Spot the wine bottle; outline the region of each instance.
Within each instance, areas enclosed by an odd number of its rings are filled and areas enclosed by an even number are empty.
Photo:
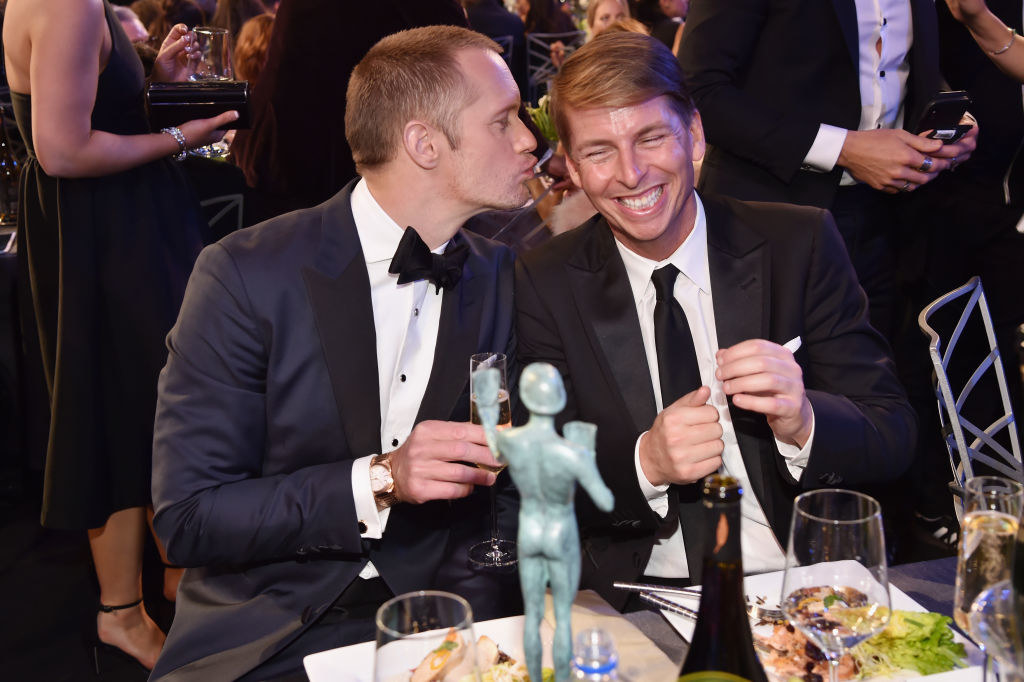
[[[680,671],[680,682],[717,682],[740,679],[755,682],[767,682],[766,675],[754,649],[749,620],[745,607],[740,533],[742,489],[735,478],[723,475],[713,475],[704,479],[702,486],[702,501],[708,530],[706,547],[704,551],[701,598],[694,633],[686,658]]]

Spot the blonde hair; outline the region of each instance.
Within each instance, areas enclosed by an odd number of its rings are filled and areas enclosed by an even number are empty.
[[[639,33],[645,35],[649,35],[648,28],[640,21],[631,17],[627,17],[616,21],[610,24],[602,33],[629,32]]]
[[[660,96],[667,96],[671,105],[685,125],[689,126],[696,110],[692,99],[686,87],[678,60],[661,42],[646,35],[632,32],[607,32],[601,34],[576,51],[567,59],[552,84],[549,107],[560,139],[571,152],[571,142],[566,111],[572,109],[633,106]]]
[[[623,10],[626,18],[630,18],[631,16],[629,5],[625,0],[591,0],[587,8],[587,12],[586,16],[588,29],[592,32],[597,16],[598,8],[607,2],[614,2],[620,6]]]
[[[266,64],[267,55],[274,22],[274,15],[267,13],[250,18],[243,25],[238,35],[234,53],[234,59],[235,77],[239,80],[256,81]]]
[[[455,26],[427,26],[403,31],[387,36],[374,45],[353,70],[348,84],[345,120],[345,132],[357,169],[375,167],[392,160],[399,150],[405,125],[411,120],[419,119],[440,129],[453,149],[457,149],[459,138],[458,121],[462,108],[475,97],[457,61],[458,52],[471,49],[488,50],[499,55],[501,49],[494,41],[479,33]]]

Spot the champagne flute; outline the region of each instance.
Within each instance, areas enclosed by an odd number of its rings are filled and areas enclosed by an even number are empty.
[[[415,669],[412,679],[443,679],[448,676],[461,680],[467,677],[476,682],[480,680],[476,658],[472,611],[467,601],[458,595],[439,591],[418,591],[397,596],[384,603],[376,613],[376,639],[374,677],[375,682],[408,682],[411,670]]]
[[[1013,550],[1018,528],[1018,522],[1024,503],[1024,486],[1013,480],[996,476],[971,477],[965,484],[965,513],[961,527],[953,610],[954,620],[963,631],[978,639],[970,627],[969,618],[972,603],[980,593],[997,582],[1009,579]]]
[[[490,538],[472,546],[469,551],[469,560],[476,566],[486,568],[497,568],[513,566],[517,562],[515,541],[500,538],[496,508],[496,489],[492,485],[489,490],[491,529]],[[487,368],[498,369],[500,376],[500,384],[498,394],[498,402],[499,410],[497,428],[501,430],[511,427],[510,399],[506,379],[506,355],[499,353],[480,353],[470,356],[470,378],[471,398],[470,421],[475,424],[482,424],[478,411],[477,400],[473,376],[477,370]],[[499,475],[508,464],[499,460],[499,465],[495,467],[478,464],[477,466]]]
[[[824,489],[802,494],[795,499],[780,605],[788,620],[821,649],[828,661],[831,682],[837,682],[840,660],[847,650],[882,631],[891,617],[884,538],[880,505],[870,496],[848,490]]]
[[[1002,580],[981,591],[971,605],[968,616],[968,620],[971,636],[981,644],[986,654],[997,660],[999,664],[1000,679],[1004,682],[1024,682],[1024,623],[1021,619],[1024,614],[1020,611],[1024,605],[1019,601],[1020,597],[1009,580]]]
[[[198,57],[189,80],[194,82],[209,81],[228,81],[233,79],[233,75],[230,34],[227,29],[214,27],[198,26],[193,29]],[[190,150],[190,154],[207,158],[222,158],[228,155],[228,144],[221,142]]]

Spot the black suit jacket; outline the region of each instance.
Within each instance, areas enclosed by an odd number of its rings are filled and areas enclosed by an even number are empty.
[[[908,466],[916,423],[894,371],[885,342],[867,322],[865,300],[829,213],[818,209],[704,198],[708,229],[708,257],[719,348],[725,348],[750,338],[763,338],[782,344],[800,335],[803,346],[796,352],[815,417],[815,436],[809,462],[799,483],[790,477],[764,416],[733,407],[729,409],[750,483],[777,538],[786,541],[793,497],[802,489],[835,486],[851,487],[896,477]],[[642,573],[657,535],[671,532],[678,520],[672,512],[664,520],[652,511],[640,489],[634,465],[634,446],[639,435],[651,426],[657,411],[635,305],[627,274],[607,223],[600,216],[522,256],[516,266],[518,355],[522,362],[547,361],[558,367],[565,380],[569,402],[561,420],[580,419],[598,424],[597,447],[599,471],[616,496],[612,514],[599,513],[585,498],[577,500],[584,548],[582,586],[598,590],[611,604],[622,607],[627,595],[610,587],[613,580],[633,580]],[[687,553],[692,575],[699,570],[700,558]]]
[[[858,36],[855,0],[692,0],[678,56],[700,113],[710,148],[702,165],[700,189],[748,200],[775,201],[830,207],[841,176],[841,168],[826,174],[801,168],[803,159],[812,144],[821,122],[856,131],[860,120]],[[909,53],[910,71],[904,108],[904,127],[914,128],[927,101],[941,88],[935,8],[932,0],[911,0],[913,42]]]
[[[457,501],[394,506],[380,542],[360,539],[350,480],[353,459],[382,451],[374,325],[368,276],[349,203],[351,184],[329,201],[233,234],[202,252],[193,272],[177,324],[168,336],[169,358],[160,378],[154,449],[154,523],[172,562],[188,567],[179,591],[174,623],[152,679],[234,679],[269,658],[320,616],[351,582],[369,558],[394,594],[430,588],[450,542],[449,527],[466,512]],[[507,248],[472,234],[458,233],[471,250],[458,286],[444,293],[434,362],[417,418],[466,421],[469,415],[467,358],[473,353],[499,348],[513,354],[512,309],[513,256]]]

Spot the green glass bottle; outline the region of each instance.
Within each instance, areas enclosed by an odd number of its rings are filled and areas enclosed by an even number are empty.
[[[702,592],[695,629],[687,655],[680,672],[680,682],[736,682],[743,680],[767,682],[766,675],[754,649],[750,625],[745,606],[740,531],[741,516],[740,505],[742,489],[734,477],[713,474],[703,480],[702,500],[708,531],[703,561]]]

